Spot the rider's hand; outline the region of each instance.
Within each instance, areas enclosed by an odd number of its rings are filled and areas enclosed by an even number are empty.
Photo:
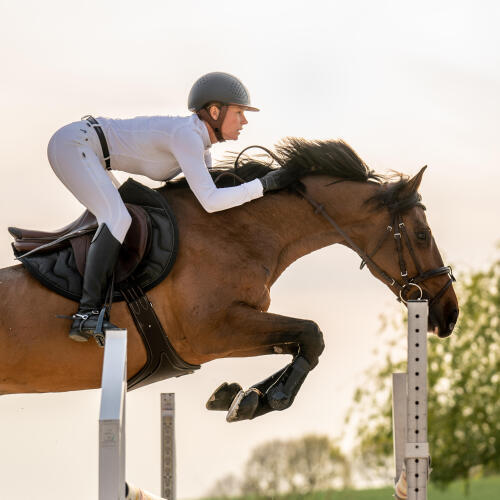
[[[285,168],[279,168],[269,172],[264,176],[259,179],[263,186],[263,192],[278,190],[287,187],[291,184],[296,180],[296,176],[291,173],[291,171]]]

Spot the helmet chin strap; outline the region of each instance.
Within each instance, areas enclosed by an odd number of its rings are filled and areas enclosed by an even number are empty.
[[[222,124],[226,115],[228,107],[227,105],[222,105],[217,120],[214,120],[209,113],[207,109],[203,108],[197,112],[198,117],[202,120],[206,121],[210,125],[214,132],[219,142],[225,142],[225,139],[223,138],[221,128],[222,128]]]

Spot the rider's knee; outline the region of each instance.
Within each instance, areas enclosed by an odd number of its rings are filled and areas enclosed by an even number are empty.
[[[105,222],[115,238],[122,244],[124,240],[132,221],[132,219],[128,211],[124,205],[121,209],[113,213],[111,220]]]

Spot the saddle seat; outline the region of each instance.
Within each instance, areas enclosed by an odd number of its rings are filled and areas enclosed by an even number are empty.
[[[14,246],[18,251],[23,252],[29,251],[41,245],[55,240],[75,231],[84,230],[97,223],[96,222],[95,217],[87,210],[74,221],[60,229],[52,232],[27,229],[25,229],[14,227],[8,227],[9,232],[15,239]]]
[[[87,253],[94,233],[98,226],[95,216],[87,210],[74,221],[59,230],[52,232],[9,227],[8,231],[14,238],[12,245],[16,257],[27,256],[28,252],[37,254],[49,252],[71,245],[74,253],[75,261],[78,271],[83,277]],[[147,212],[140,206],[126,203],[125,205],[132,219],[131,225],[122,246],[115,272],[115,280],[119,282],[125,279],[133,272],[144,256],[148,249],[150,242],[149,235],[151,231],[151,223]]]

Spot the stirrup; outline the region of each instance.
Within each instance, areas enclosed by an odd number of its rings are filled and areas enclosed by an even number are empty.
[[[105,346],[105,334],[103,333],[94,333],[93,335],[94,339],[98,345],[99,347],[104,348]]]
[[[107,313],[106,307],[104,306],[99,310],[93,310],[75,313],[74,315],[68,318],[81,321],[70,330],[69,336],[73,341],[84,342],[93,337],[96,342],[100,347],[104,347],[105,343],[105,330],[110,329],[118,329],[120,328],[110,322]]]
[[[102,349],[105,345],[105,333],[104,329],[116,329],[118,328],[109,321],[114,288],[114,273],[113,273],[106,293],[106,297],[104,303],[100,309],[95,309],[79,311],[69,318],[74,320],[81,320],[76,329],[71,328],[69,335],[72,340],[81,342],[85,342],[92,337]],[[88,320],[95,322],[95,327],[86,329],[85,324]]]
[[[98,316],[96,327],[93,333],[93,336],[97,344],[102,348],[105,346],[105,335],[102,328],[104,320],[106,314],[108,309],[107,304],[105,304],[101,309]],[[112,290],[112,285],[111,288]]]
[[[73,340],[79,342],[86,342],[92,337],[93,333],[91,329],[85,330],[85,324],[87,320],[99,314],[99,310],[89,310],[81,312],[79,311],[74,314],[70,316],[58,315],[59,318],[72,319],[73,323],[69,333],[69,337]],[[75,320],[81,321],[75,326]]]

